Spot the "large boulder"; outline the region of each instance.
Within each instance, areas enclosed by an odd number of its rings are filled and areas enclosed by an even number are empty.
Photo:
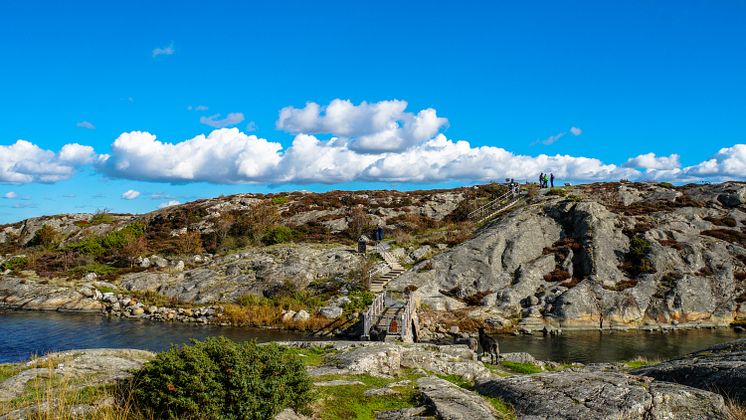
[[[436,414],[437,418],[445,420],[463,420],[467,419],[472,420],[491,420],[496,418],[494,411],[486,400],[474,393],[465,390],[445,380],[432,376],[417,379],[417,385],[420,393],[429,405],[433,406]]]
[[[652,377],[658,380],[674,382],[719,393],[742,402],[746,402],[746,339],[742,339],[733,342],[722,344],[656,365],[639,369],[632,373]]]
[[[500,399],[512,405],[516,411],[518,418],[545,419],[638,419],[642,420],[663,419],[726,419],[724,399],[717,394],[677,384],[656,381],[651,378],[635,376],[619,372],[582,370],[571,369],[563,371],[493,379],[478,383],[476,388],[479,393]]]

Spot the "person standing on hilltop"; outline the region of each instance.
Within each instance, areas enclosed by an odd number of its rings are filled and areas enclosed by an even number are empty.
[[[544,173],[542,171],[539,176],[539,184],[540,188],[543,188],[544,177]]]
[[[550,173],[550,178],[551,188],[554,188],[554,181],[555,177],[554,177],[553,173]]]

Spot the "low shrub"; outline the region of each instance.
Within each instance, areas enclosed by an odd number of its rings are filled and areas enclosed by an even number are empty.
[[[271,203],[274,205],[283,205],[288,203],[288,198],[284,196],[276,196],[271,198]]]
[[[569,193],[565,190],[560,188],[551,188],[546,194],[546,195],[553,196],[558,196],[563,197],[567,195]]]
[[[169,351],[161,353],[135,373],[131,380],[131,395],[136,406],[149,415],[157,418],[186,419],[216,419],[220,418],[263,419],[273,418],[287,406],[302,412],[312,400],[312,384],[299,358],[274,344],[260,346],[253,341],[238,343],[221,337],[198,341],[181,348],[172,347]]]
[[[3,270],[10,270],[14,272],[20,271],[27,267],[29,261],[27,257],[23,256],[17,256],[9,259],[3,262],[1,266]]]
[[[297,236],[296,232],[292,229],[286,226],[279,226],[271,228],[262,238],[262,242],[268,245],[279,244],[289,242],[293,240]]]
[[[621,266],[622,269],[626,271],[629,276],[633,278],[645,273],[655,273],[656,270],[649,256],[652,246],[650,242],[641,236],[637,236],[630,239],[630,243],[629,250],[626,256],[626,260]]]
[[[94,273],[100,276],[107,276],[116,273],[118,269],[109,265],[97,262],[92,262],[84,265],[78,266],[71,270],[74,274],[83,275],[90,273]]]
[[[92,225],[105,224],[113,223],[114,221],[114,217],[110,214],[106,212],[100,212],[96,214],[91,218],[89,223]]]

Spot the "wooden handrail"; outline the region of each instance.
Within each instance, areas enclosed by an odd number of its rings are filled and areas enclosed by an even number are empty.
[[[511,190],[504,194],[473,211],[468,214],[467,218],[473,218],[475,215],[483,213],[484,211],[492,208],[496,204],[502,201],[511,196],[515,193]]]

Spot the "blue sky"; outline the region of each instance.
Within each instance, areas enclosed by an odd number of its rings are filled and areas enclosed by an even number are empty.
[[[689,182],[743,178],[746,164],[746,48],[746,3],[735,1],[628,2],[554,1],[508,2],[251,2],[57,2],[19,1],[0,3],[0,145],[9,147],[0,153],[0,195],[14,192],[0,202],[0,221],[6,222],[42,214],[91,211],[146,212],[172,200],[180,202],[223,194],[303,189],[414,188],[468,184],[508,176],[533,179],[538,169],[552,171],[572,182],[634,178]],[[117,150],[111,145],[123,132],[148,132],[176,149],[133,136]],[[223,133],[224,143],[202,140],[181,144],[201,134],[209,135],[218,125],[238,129]],[[324,111],[336,100],[348,100],[350,105],[332,119]],[[74,159],[61,156],[63,145],[75,143],[93,149],[77,149]],[[416,118],[425,109],[448,121],[423,123]],[[40,150],[34,155],[11,147],[21,138]],[[390,116],[391,132],[379,128],[381,111]],[[292,142],[299,136],[316,145],[311,149]],[[280,111],[287,107],[293,116],[280,125]],[[128,189],[141,193],[135,200],[120,197]],[[307,102],[319,104],[319,113],[309,116]],[[200,122],[220,121],[232,112],[234,119],[211,126]],[[307,159],[292,160],[283,156],[304,153]],[[204,152],[207,158],[192,162],[191,157]],[[221,174],[220,168],[243,167]]]

